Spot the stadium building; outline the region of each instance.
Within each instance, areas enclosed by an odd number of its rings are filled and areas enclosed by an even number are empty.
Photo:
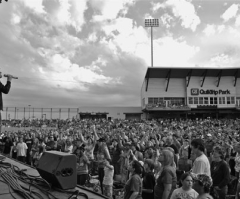
[[[214,118],[240,118],[240,70],[237,68],[180,68],[148,67],[141,89],[141,101],[142,117],[146,119],[157,118],[205,118],[209,117]]]

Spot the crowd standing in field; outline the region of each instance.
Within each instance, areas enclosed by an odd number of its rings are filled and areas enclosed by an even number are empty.
[[[87,182],[89,178],[89,174],[98,176],[102,193],[109,198],[113,198],[114,186],[117,182],[125,184],[122,198],[127,199],[203,199],[209,199],[214,198],[225,199],[228,195],[232,195],[237,199],[239,198],[240,184],[238,185],[240,166],[240,120],[236,119],[208,119],[182,120],[171,119],[143,120],[139,121],[131,120],[106,120],[102,119],[90,120],[82,120],[78,119],[66,120],[57,120],[53,122],[50,120],[45,120],[45,124],[54,128],[50,129],[46,128],[39,128],[39,122],[29,122],[30,130],[20,130],[16,132],[4,131],[1,136],[1,152],[10,157],[33,166],[36,166],[42,154],[46,151],[56,150],[67,153],[75,154],[77,158],[77,183],[84,186]]]

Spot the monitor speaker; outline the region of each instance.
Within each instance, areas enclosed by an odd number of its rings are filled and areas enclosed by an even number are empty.
[[[36,168],[39,173],[41,177],[51,184],[51,185],[65,190],[75,188],[77,184],[76,163],[76,156],[72,154],[65,153],[57,151],[48,151],[43,153],[40,159]]]

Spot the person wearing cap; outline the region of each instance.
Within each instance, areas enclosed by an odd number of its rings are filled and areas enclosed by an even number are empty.
[[[202,139],[195,139],[191,141],[191,143],[192,153],[196,155],[196,159],[194,161],[192,169],[192,172],[196,174],[205,174],[211,176],[210,165],[209,161],[205,154],[204,155],[205,148]]]
[[[213,198],[210,194],[211,187],[213,183],[211,177],[205,174],[196,174],[198,175],[194,176],[194,180],[193,189],[198,192],[199,195],[198,195],[197,199],[213,199]]]
[[[2,126],[2,122],[1,111],[3,111],[3,104],[2,93],[7,94],[9,93],[11,87],[11,83],[12,77],[10,74],[7,78],[7,82],[4,86],[0,81],[0,132],[1,134]],[[2,74],[1,69],[0,67],[0,78],[2,78]]]

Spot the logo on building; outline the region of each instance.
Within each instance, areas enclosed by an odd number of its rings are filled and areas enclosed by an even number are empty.
[[[197,88],[192,88],[191,91],[191,95],[228,95],[232,94],[230,92],[230,90],[226,89],[228,90],[220,90],[222,89],[218,90],[208,89],[209,90],[200,89],[200,90]]]
[[[191,95],[199,95],[199,89],[197,88],[192,88],[191,91]]]

